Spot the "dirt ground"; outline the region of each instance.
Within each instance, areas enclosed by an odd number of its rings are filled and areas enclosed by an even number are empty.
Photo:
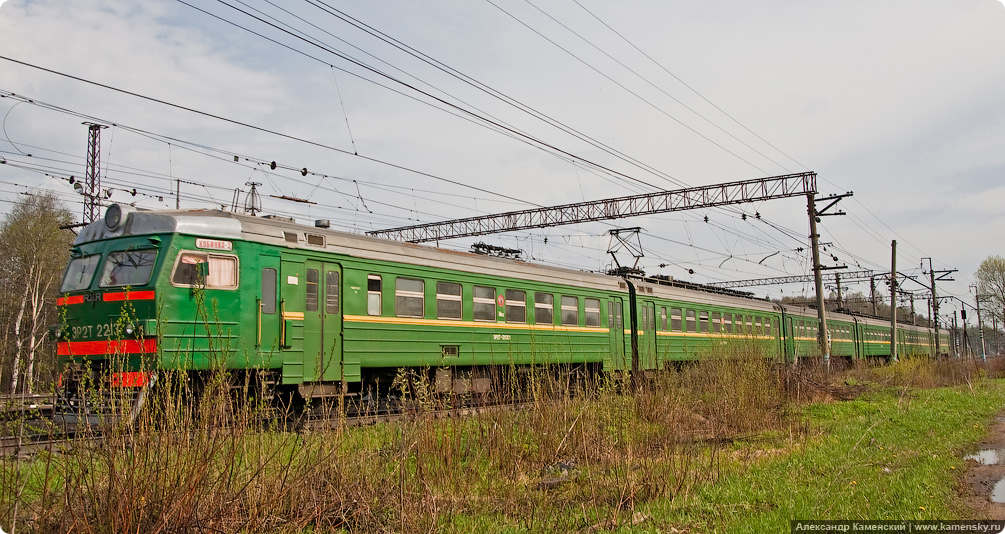
[[[963,504],[972,514],[971,519],[982,519],[1005,520],[1005,504],[992,502],[990,496],[995,485],[1005,477],[1005,457],[1000,457],[997,465],[983,465],[973,460],[965,460],[967,469],[958,491]],[[1000,416],[992,427],[987,437],[976,448],[974,452],[984,449],[1005,449],[1005,416]]]

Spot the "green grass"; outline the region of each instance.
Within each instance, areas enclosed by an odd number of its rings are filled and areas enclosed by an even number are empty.
[[[774,445],[791,448],[792,452],[746,466],[736,462],[722,469],[726,473],[717,484],[700,487],[687,502],[653,503],[654,515],[663,516],[668,524],[695,527],[703,531],[736,532],[769,532],[788,531],[790,519],[951,519],[968,517],[954,497],[954,488],[961,473],[962,456],[985,434],[989,424],[1005,404],[1005,381],[988,381],[975,388],[959,387],[922,390],[882,389],[848,402],[809,405],[800,413],[811,434],[802,442],[779,439]]]

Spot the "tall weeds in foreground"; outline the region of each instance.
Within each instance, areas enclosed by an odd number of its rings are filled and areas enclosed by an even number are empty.
[[[708,351],[699,362],[685,362],[650,376],[600,377],[580,388],[568,388],[567,367],[538,368],[519,393],[531,400],[530,408],[492,411],[471,417],[434,419],[420,409],[409,421],[355,428],[334,408],[335,421],[322,431],[292,432],[268,422],[276,407],[263,402],[256,383],[220,372],[197,389],[183,376],[164,376],[143,415],[131,426],[115,426],[102,445],[83,445],[64,454],[40,454],[29,460],[4,459],[0,466],[0,527],[18,532],[385,532],[476,531],[502,527],[544,532],[611,528],[640,521],[656,502],[686,501],[698,488],[715,482],[722,472],[729,441],[787,427],[793,372],[771,360],[757,344],[739,343]],[[906,363],[902,369],[852,370],[843,379],[870,380],[865,373],[888,374],[919,384],[938,371],[939,364]],[[824,383],[838,379],[803,366],[800,376]],[[458,406],[456,397],[443,403]]]

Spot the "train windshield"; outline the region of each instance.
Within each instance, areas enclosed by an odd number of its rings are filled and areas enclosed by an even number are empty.
[[[90,285],[101,256],[96,254],[72,259],[67,268],[59,292],[67,292],[87,289]]]
[[[150,279],[156,259],[157,253],[156,249],[146,249],[144,250],[118,251],[110,253],[107,257],[99,284],[101,287],[118,286],[136,286],[145,285]]]

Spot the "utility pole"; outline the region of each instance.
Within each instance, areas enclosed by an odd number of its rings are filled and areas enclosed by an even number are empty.
[[[840,273],[835,273],[835,277],[837,290],[837,308],[840,312],[842,308],[842,293],[841,284]]]
[[[931,297],[932,315],[931,316],[934,320],[934,326],[936,345],[936,356],[941,355],[939,326],[938,303],[938,298],[936,292],[935,274],[931,267],[931,261],[929,257],[930,268],[929,270],[931,285],[930,287]]]
[[[998,331],[997,316],[992,312],[993,329],[995,340],[995,345],[994,343],[995,351],[996,356],[1000,354],[1000,339]]]
[[[84,186],[81,193],[84,197],[83,220],[84,224],[92,222],[100,218],[101,202],[100,171],[100,131],[108,126],[89,122],[83,122],[88,128],[88,140],[87,163]]]
[[[820,276],[820,235],[816,232],[817,214],[815,197],[817,193],[808,193],[806,197],[807,211],[810,217],[810,245],[813,249],[813,282],[817,296],[817,317],[820,321],[820,330],[817,334],[817,341],[820,345],[820,352],[823,356],[824,365],[830,370],[830,349],[827,345],[827,314],[823,308],[823,280]]]
[[[970,346],[969,337],[967,330],[967,318],[965,304],[961,306],[961,318],[963,326],[962,327],[962,352],[963,356],[972,355],[972,351]]]
[[[875,277],[870,278],[870,299],[872,307],[872,314],[874,317],[877,316],[876,287],[875,289]]]
[[[985,340],[981,316],[980,297],[978,286],[973,285],[975,292],[975,297],[977,316],[977,320],[981,350],[982,361],[986,361],[986,351]]]
[[[898,359],[897,348],[897,282],[896,259],[897,259],[896,250],[897,243],[894,239],[892,242],[892,255],[890,279],[891,295],[891,358],[895,363]]]
[[[810,224],[810,232],[814,278],[818,313],[819,325],[818,340],[825,364],[825,366],[829,371],[830,363],[830,359],[829,348],[826,337],[826,316],[823,298],[823,286],[821,274],[821,267],[819,255],[819,236],[817,232],[817,213],[815,203],[815,193],[811,193],[807,195],[808,203],[808,212]]]
[[[828,209],[832,207],[843,198],[853,195],[850,191],[841,195],[834,195],[820,199],[821,202],[831,202],[821,209],[816,208],[816,192],[809,192],[807,197],[814,276],[819,325],[818,340],[826,367],[829,371],[830,363],[830,346],[829,331],[827,325],[823,290],[822,271],[828,269],[836,269],[847,268],[847,266],[824,267],[820,262],[819,245],[819,235],[817,229],[817,224],[821,216],[845,215],[843,211],[827,213]]]
[[[917,324],[915,309],[915,296],[913,292],[909,293],[910,297],[911,313],[912,325],[916,326]]]
[[[952,345],[952,355],[958,359],[960,358],[959,347],[959,338],[957,324],[956,312],[954,309],[953,313],[951,327],[951,332],[950,341]]]
[[[922,258],[922,262],[927,259],[929,263],[929,270],[931,285],[930,287],[932,312],[931,316],[935,321],[934,325],[936,342],[936,356],[941,355],[940,341],[939,336],[939,316],[938,311],[939,303],[936,291],[936,280],[954,281],[945,277],[958,270],[955,269],[935,271],[933,268],[931,258]],[[954,313],[954,323],[955,321],[955,311]]]

